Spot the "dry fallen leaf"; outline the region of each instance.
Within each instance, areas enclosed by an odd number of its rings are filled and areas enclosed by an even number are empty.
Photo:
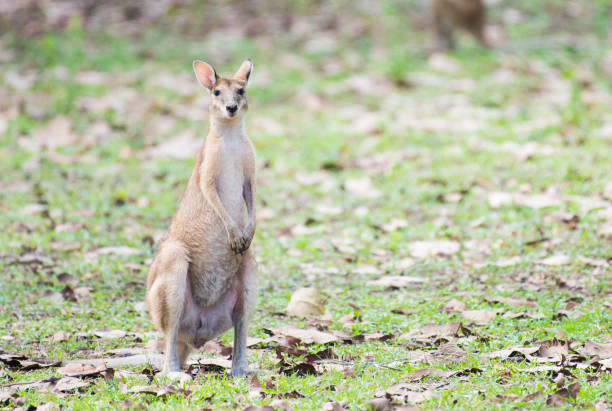
[[[512,346],[505,349],[484,353],[483,356],[486,358],[498,358],[504,360],[511,358],[523,359],[527,358],[538,351],[540,347],[528,347]]]
[[[527,298],[505,297],[494,297],[487,300],[494,302],[503,303],[515,308],[520,308],[526,306],[531,308],[535,308],[536,306],[533,300],[525,299]]]
[[[91,383],[82,380],[78,378],[69,376],[60,379],[55,383],[53,387],[53,391],[58,392],[69,392],[81,388],[88,386]]]
[[[294,292],[290,300],[286,309],[289,314],[300,317],[318,316],[324,314],[323,299],[318,289],[307,287],[303,287]]]
[[[608,343],[598,343],[590,341],[586,341],[583,348],[579,350],[580,353],[589,356],[598,356],[601,358],[608,358],[612,357],[612,342]]]
[[[407,404],[411,403],[413,404],[420,403],[432,398],[438,398],[437,394],[430,390],[426,390],[422,392],[415,391],[421,389],[419,386],[411,383],[406,383],[400,382],[392,385],[384,391],[376,393],[376,397],[385,397],[401,404]]]
[[[579,392],[581,387],[579,383],[577,382],[570,385],[566,388],[563,388],[549,395],[546,401],[546,405],[559,406],[563,406],[568,404],[566,400],[570,399],[575,400],[577,395]]]
[[[457,311],[461,312],[466,310],[466,305],[462,302],[456,299],[452,299],[447,302],[447,304],[441,309],[448,312],[453,311]]]
[[[94,331],[92,334],[97,337],[104,339],[113,339],[125,337],[127,334],[127,332],[122,330],[118,330],[114,329],[116,330],[104,331]]]
[[[571,263],[570,257],[566,255],[558,254],[560,255],[555,255],[551,256],[539,261],[540,264],[547,265],[551,266],[566,265]]]
[[[70,339],[70,335],[68,332],[62,331],[58,331],[51,336],[50,339],[51,342],[59,342],[66,341]]]
[[[102,376],[106,379],[111,379],[114,375],[114,371],[112,368],[108,368],[104,363],[96,366],[79,363],[71,363],[63,367],[57,369],[58,373],[71,377],[79,376],[82,377],[93,377]]]
[[[429,323],[420,328],[401,335],[398,339],[410,339],[423,340],[435,337],[445,337],[458,336],[461,332],[465,337],[472,333],[460,323],[452,323],[441,325]]]
[[[435,377],[444,378],[448,377],[451,373],[444,370],[427,368],[428,369],[422,369],[413,371],[407,375],[407,379],[413,382],[419,381],[426,377]]]
[[[462,312],[463,317],[469,320],[479,324],[485,324],[489,322],[496,317],[500,313],[504,311],[499,309],[491,310],[482,309],[480,310],[467,310]]]
[[[369,284],[375,286],[380,286],[394,288],[398,288],[407,287],[411,285],[427,282],[427,279],[419,277],[403,276],[385,276],[377,280],[371,281],[370,280]]]
[[[363,177],[361,178],[353,179],[349,179],[345,181],[344,186],[346,190],[360,197],[370,199],[374,199],[379,197],[383,194],[376,188],[375,188],[371,181],[368,177]]]
[[[426,258],[434,256],[450,256],[457,253],[460,248],[460,243],[453,241],[439,240],[441,241],[416,241],[408,244],[409,251],[414,258]]]
[[[306,344],[316,343],[321,344],[326,344],[340,341],[340,339],[331,333],[320,331],[314,328],[302,329],[287,325],[271,329],[272,333],[276,335],[289,336],[297,339]]]

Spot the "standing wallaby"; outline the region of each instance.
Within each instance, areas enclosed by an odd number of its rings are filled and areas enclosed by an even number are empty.
[[[431,4],[431,17],[436,43],[436,48],[440,50],[446,50],[453,49],[455,45],[454,36],[454,31],[459,28],[467,30],[483,45],[488,46],[488,42],[485,34],[486,10],[483,0],[430,0]]]
[[[246,344],[249,319],[255,304],[257,281],[257,265],[250,245],[255,231],[255,154],[253,146],[245,132],[245,115],[248,109],[245,91],[253,66],[250,59],[244,61],[232,78],[220,78],[210,65],[201,61],[194,61],[193,66],[197,79],[211,94],[209,109],[210,121],[208,137],[199,153],[185,192],[166,234],[159,244],[157,253],[148,273],[146,299],[147,305],[154,324],[165,336],[165,355],[163,369],[164,374],[180,372],[191,350],[200,347],[206,342],[234,327],[234,339],[231,376],[246,375],[248,371]]]

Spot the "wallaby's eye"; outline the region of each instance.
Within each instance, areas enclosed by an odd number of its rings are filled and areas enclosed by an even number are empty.
[[[221,94],[219,90],[214,90],[214,94],[215,96],[219,96]]]
[[[243,95],[244,93],[244,89],[240,88],[242,89],[238,89],[237,92],[239,95]]]

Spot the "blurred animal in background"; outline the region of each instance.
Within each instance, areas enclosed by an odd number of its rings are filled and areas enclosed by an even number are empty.
[[[489,46],[485,33],[486,15],[486,8],[482,0],[429,0],[431,9],[430,11],[431,25],[435,38],[435,47],[437,51],[452,50],[455,46],[454,32],[458,29],[463,29],[471,33],[483,46]]]

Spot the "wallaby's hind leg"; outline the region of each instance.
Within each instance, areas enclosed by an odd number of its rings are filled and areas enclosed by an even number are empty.
[[[165,356],[162,373],[181,372],[181,361],[186,358],[179,358],[179,350],[177,339],[184,308],[188,267],[188,260],[184,246],[176,241],[169,241],[161,244],[157,255],[149,273],[147,295],[146,300],[153,321],[164,335],[165,343]],[[185,356],[185,350],[181,349],[183,356]]]
[[[241,280],[242,287],[232,314],[232,320],[234,328],[234,347],[233,345],[231,376],[243,376],[249,374],[246,348],[249,322],[255,303],[257,288],[257,264],[253,254],[252,249],[248,249],[244,256],[239,269],[238,275]]]

